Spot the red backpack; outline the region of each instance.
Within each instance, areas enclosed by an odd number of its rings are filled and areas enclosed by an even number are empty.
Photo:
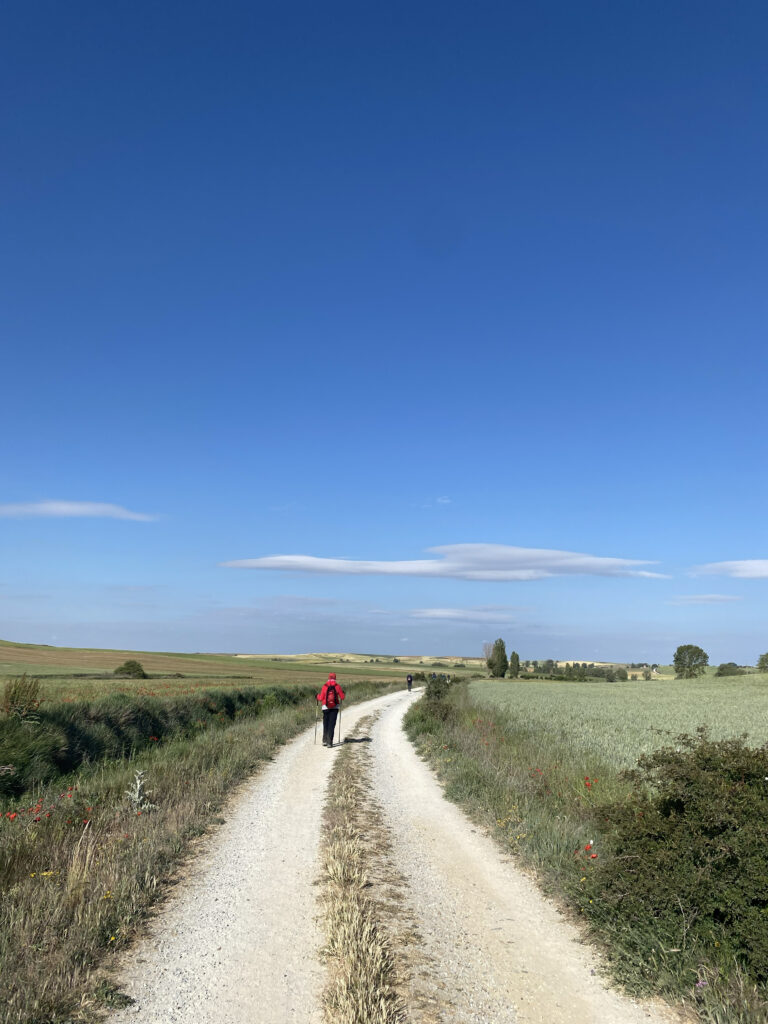
[[[326,691],[325,704],[328,709],[335,709],[338,705],[338,692],[335,684],[331,683],[327,685]]]

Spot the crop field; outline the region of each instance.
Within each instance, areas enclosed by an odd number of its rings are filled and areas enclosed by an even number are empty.
[[[277,657],[221,654],[186,654],[116,650],[62,648],[0,641],[0,681],[24,673],[41,679],[44,699],[70,701],[80,699],[91,699],[117,693],[157,696],[175,696],[207,689],[263,685],[320,684],[328,671],[334,670],[345,685],[367,680],[385,682],[402,680],[408,671],[423,670],[422,659],[394,662],[391,656],[336,654],[322,654]],[[150,679],[133,679],[113,676],[114,669],[129,659],[139,660]]]
[[[514,719],[516,728],[542,737],[542,743],[551,750],[567,749],[585,765],[597,760],[616,767],[625,767],[634,763],[639,755],[668,744],[682,733],[694,734],[701,725],[707,727],[715,740],[747,733],[752,745],[768,742],[768,674],[755,674],[737,677],[715,678],[712,674],[693,680],[656,679],[649,681],[608,682],[601,680],[586,682],[566,682],[542,680],[479,681],[470,684],[471,699],[477,704],[491,707]]]

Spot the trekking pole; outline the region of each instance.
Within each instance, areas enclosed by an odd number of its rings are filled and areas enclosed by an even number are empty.
[[[340,701],[339,708],[339,743],[342,744],[342,731],[341,720],[342,704]]]
[[[314,745],[316,745],[317,728],[318,722],[318,711],[319,705],[316,699],[316,715],[315,720],[314,741]]]

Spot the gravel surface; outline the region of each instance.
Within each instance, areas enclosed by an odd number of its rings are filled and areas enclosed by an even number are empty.
[[[447,801],[435,776],[420,759],[402,731],[402,717],[408,705],[400,702],[383,711],[372,731],[374,791],[392,835],[392,857],[395,869],[407,878],[409,911],[417,922],[430,969],[414,980],[440,1007],[438,1019],[448,1024],[668,1024],[678,1018],[660,1006],[636,1003],[606,988],[598,974],[595,956],[579,940],[578,933],[491,840],[477,829],[456,806]]]
[[[238,793],[225,812],[226,822],[210,840],[188,875],[151,926],[148,935],[127,958],[116,984],[136,1002],[109,1017],[112,1024],[320,1024],[323,972],[317,955],[323,940],[316,922],[316,880],[319,872],[318,847],[329,765],[336,753],[314,742],[312,729],[281,749],[272,763]],[[342,711],[344,733],[371,710],[407,703],[404,690]]]

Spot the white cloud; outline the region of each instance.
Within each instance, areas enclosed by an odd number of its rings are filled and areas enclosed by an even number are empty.
[[[427,550],[440,557],[412,560],[377,561],[319,557],[308,555],[279,555],[229,561],[220,564],[226,567],[329,574],[366,575],[399,575],[489,581],[534,580],[563,575],[626,576],[664,578],[659,574],[636,567],[655,563],[645,560],[606,557],[547,549],[534,549],[502,545],[476,543],[439,546]]]
[[[746,560],[727,561],[710,563],[696,567],[691,575],[722,575],[744,579],[768,579],[768,559],[750,559]]]
[[[436,499],[438,504],[443,504],[443,505],[451,503],[451,498],[446,496],[441,496]]]
[[[726,603],[743,600],[742,596],[738,595],[706,594],[697,594],[693,595],[676,595],[666,604],[675,605],[703,605],[721,603]]]
[[[155,516],[134,512],[114,504],[95,502],[76,502],[56,500],[46,500],[40,502],[0,505],[0,516],[12,518],[45,517],[53,518],[60,517],[93,517],[140,521],[154,521]]]
[[[512,623],[519,612],[519,608],[500,606],[484,606],[471,608],[437,608],[413,609],[410,613],[411,617],[418,619],[453,622],[498,624],[503,625]]]

